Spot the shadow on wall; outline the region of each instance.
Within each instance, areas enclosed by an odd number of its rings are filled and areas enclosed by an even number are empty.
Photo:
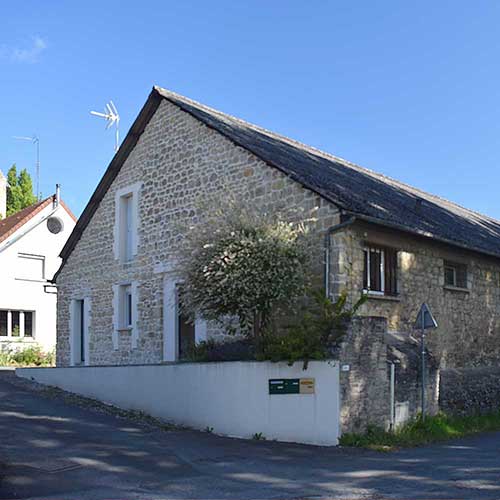
[[[421,368],[419,344],[408,335],[398,337],[387,333],[387,319],[379,317],[355,317],[338,353],[341,368],[340,377],[341,407],[341,432],[365,432],[370,425],[388,429],[391,423],[391,398],[390,363],[395,363],[395,403],[405,407],[402,419],[414,417],[421,411]],[[427,352],[426,377],[426,395],[427,399],[426,410],[429,414],[435,414],[438,410],[439,363]]]

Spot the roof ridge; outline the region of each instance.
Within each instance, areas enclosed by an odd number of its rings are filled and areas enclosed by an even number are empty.
[[[335,161],[345,166],[354,170],[361,171],[377,178],[382,178],[404,188],[415,196],[423,195],[447,203],[467,212],[500,224],[500,220],[472,209],[466,207],[456,202],[414,186],[384,174],[360,165],[333,154],[266,128],[232,115],[206,105],[200,102],[159,86],[154,86],[154,89],[158,91],[161,95],[168,98],[169,96],[195,106],[201,109],[242,124],[243,125],[274,138],[298,147],[306,151]]]

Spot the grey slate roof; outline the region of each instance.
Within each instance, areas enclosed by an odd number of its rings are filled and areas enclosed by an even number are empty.
[[[304,186],[311,189],[348,212],[370,221],[390,226],[496,256],[500,256],[500,221],[467,209],[455,204],[349,162],[212,109],[158,87],[158,92],[165,98],[207,125],[218,131],[242,147],[250,151],[271,165],[279,169]]]
[[[58,275],[114,179],[163,99],[166,99],[208,126],[222,134],[239,146],[253,153],[267,163],[283,172],[291,178],[340,207],[347,214],[360,219],[420,235],[500,258],[500,221],[470,210],[339,158],[261,128],[198,103],[180,95],[155,86],[142,109],[107,169],[60,254],[63,260],[61,267],[54,278]]]

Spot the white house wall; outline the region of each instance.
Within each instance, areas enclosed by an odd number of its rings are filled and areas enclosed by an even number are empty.
[[[337,445],[339,435],[339,362],[310,362],[308,370],[303,370],[302,363],[298,362],[291,367],[285,363],[255,362],[240,362],[129,366],[17,369],[17,375],[89,397],[95,398],[126,409],[140,410],[170,422],[203,430],[209,428],[218,434],[251,439],[257,433],[268,439],[322,445]],[[314,393],[302,394],[269,394],[269,379],[314,379],[315,386]]]
[[[47,228],[46,220],[38,223],[53,211],[52,202],[32,219],[0,244],[0,310],[34,311],[34,335],[32,339],[28,338],[22,339],[18,337],[12,338],[0,337],[0,347],[7,344],[12,345],[12,341],[21,342],[28,344],[37,343],[45,350],[50,350],[55,347],[56,339],[56,315],[57,295],[53,293],[46,293],[43,287],[48,283],[43,280],[33,280],[19,279],[23,274],[23,263],[19,258],[19,254],[45,256],[45,279],[51,279],[59,267],[61,260],[58,256],[75,224],[73,219],[61,205],[54,215],[62,220],[64,227],[60,233],[52,235]]]

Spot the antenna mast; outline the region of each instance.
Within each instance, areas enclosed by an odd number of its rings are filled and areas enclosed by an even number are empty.
[[[106,130],[110,128],[114,124],[116,125],[115,136],[115,152],[118,151],[119,145],[119,124],[120,118],[117,110],[112,100],[110,100],[105,106],[104,113],[93,111],[89,112],[93,115],[103,118],[108,122],[106,126]]]
[[[36,134],[31,137],[23,136],[14,136],[13,139],[28,141],[35,145],[36,145],[36,196],[38,201],[42,200],[41,199],[40,186],[40,163],[39,138]]]

